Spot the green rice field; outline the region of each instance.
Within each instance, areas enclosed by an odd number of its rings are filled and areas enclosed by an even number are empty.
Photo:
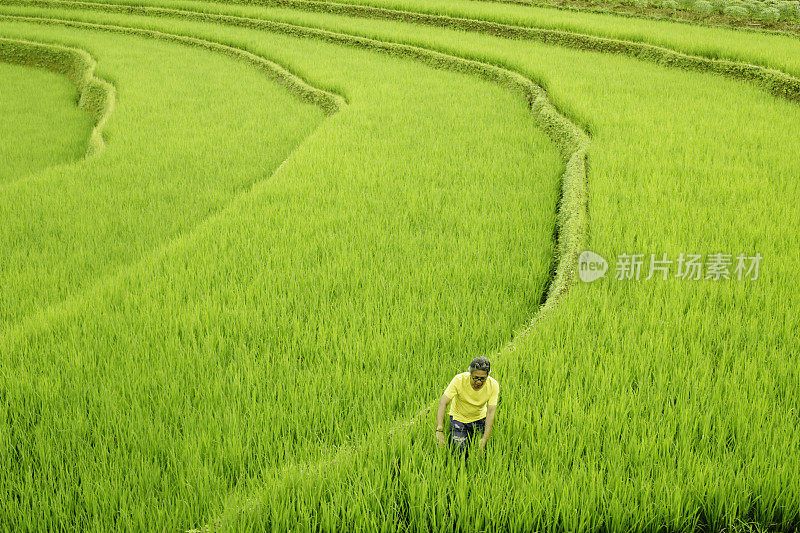
[[[5,0],[0,3],[0,477],[0,531],[795,531],[800,529],[800,231],[800,38],[794,35],[478,0],[261,0],[242,2],[179,0]],[[464,460],[436,444],[436,405],[450,380],[478,356],[487,356],[502,391],[490,440]],[[604,276],[590,280],[586,251],[606,262]]]
[[[48,167],[80,159],[85,153],[89,135],[91,117],[73,104],[78,95],[75,87],[64,77],[46,70],[12,64],[8,62],[0,62],[0,93],[4,96],[0,100],[0,113],[4,118],[0,126],[3,141],[0,145],[0,159],[4,163],[0,170],[0,187],[4,186],[8,181],[22,179]]]

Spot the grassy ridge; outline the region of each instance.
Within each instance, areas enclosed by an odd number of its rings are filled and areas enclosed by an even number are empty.
[[[605,0],[599,3],[592,0],[522,1],[512,0],[507,3],[523,5],[533,5],[573,11],[612,14],[616,16],[655,20],[675,20],[687,23],[716,27],[734,27],[751,31],[760,31],[777,34],[798,33],[797,20],[791,20],[797,13],[797,6],[790,1],[786,4],[778,4],[778,21],[768,18],[759,18],[757,8],[767,7],[766,3],[758,2],[719,1],[709,2],[711,10],[707,6],[686,0],[674,5],[665,0],[661,2],[650,2],[646,0],[632,3],[627,0]],[[744,17],[741,12],[730,14],[725,12],[725,8],[732,4],[737,4],[745,8]]]
[[[570,2],[563,2],[562,8],[577,9],[595,8],[599,11],[620,12],[628,16],[646,16],[664,18],[676,18],[689,21],[721,25],[754,26],[781,29],[788,31],[797,31],[800,14],[797,2],[780,0],[759,0],[751,1],[729,0],[718,0],[711,2],[704,0],[684,0],[680,2],[672,0],[604,0],[599,7],[595,2],[583,2],[574,0]],[[531,2],[511,0],[511,3],[546,5],[550,2]]]
[[[738,79],[750,80],[766,88],[778,96],[800,102],[800,79],[782,72],[752,64],[716,58],[716,54],[707,52],[703,55],[688,55],[675,50],[643,43],[597,37],[556,30],[511,25],[472,19],[385,9],[373,7],[309,1],[285,0],[275,3],[308,11],[340,15],[393,20],[476,32],[516,39],[529,39],[574,48],[622,54],[658,63],[691,70],[711,71]],[[62,6],[134,13],[155,16],[166,16],[205,20],[246,27],[263,26],[274,31],[280,24],[259,22],[252,17],[243,17],[220,13],[204,13],[194,10],[164,9],[152,6],[148,7],[123,4],[109,4],[97,2],[65,2],[57,1],[19,2],[23,5]],[[292,15],[284,10],[262,11],[260,16],[272,16],[287,21],[292,21]]]
[[[138,29],[119,26],[108,26],[101,28],[95,28],[90,24],[70,23],[66,21],[53,22],[64,26],[89,28],[130,35],[142,36],[206,49],[242,60],[247,61],[261,70],[269,77],[303,100],[315,104],[328,113],[331,114],[341,109],[346,103],[342,97],[333,93],[311,86],[279,65],[263,57],[232,46],[188,36],[143,29]],[[14,17],[8,16],[7,20],[20,20],[30,22],[23,17]]]
[[[616,16],[565,11],[533,6],[506,5],[495,2],[482,2],[474,0],[447,0],[432,8],[430,3],[418,0],[370,0],[354,4],[473,19],[515,25],[574,32],[583,34],[652,44],[682,51],[689,54],[760,64],[790,73],[800,74],[800,63],[797,58],[800,41],[797,37],[747,32],[724,28],[711,28],[668,21],[629,19]],[[176,3],[180,0],[167,0],[164,4]]]
[[[39,69],[0,62],[0,92],[4,95],[0,102],[0,113],[4,118],[0,127],[0,137],[10,141],[0,144],[0,188],[6,182],[16,180],[49,166],[78,159],[85,151],[91,128],[91,117],[75,105],[78,94],[74,86],[64,77]]]
[[[381,18],[380,9],[386,9],[438,16],[465,18],[474,20],[533,28],[573,32],[581,34],[650,44],[680,51],[692,55],[723,59],[761,65],[796,75],[800,74],[800,39],[794,36],[745,31],[727,28],[704,27],[667,21],[629,19],[608,15],[565,11],[542,7],[510,5],[472,0],[450,0],[433,4],[413,0],[376,0],[353,2],[327,2],[311,0],[285,0],[249,2],[198,2],[191,0],[124,0],[119,3],[143,6],[162,6],[174,8],[197,9],[211,13],[222,11],[245,16],[254,12],[250,8],[261,6],[269,9],[269,18],[280,20],[281,7]],[[26,0],[19,2],[14,3],[41,5],[48,3]]]
[[[425,388],[451,369],[453,354],[473,350],[491,351],[535,310],[547,278],[560,159],[544,134],[536,130],[524,100],[502,88],[464,75],[434,71],[405,61],[364,52],[342,54],[338,46],[253,32],[230,41],[280,59],[309,80],[323,79],[346,94],[351,106],[325,123],[268,184],[258,187],[213,221],[104,291],[22,335],[4,339],[7,405],[22,406],[22,398],[37,398],[19,414],[4,412],[12,431],[12,449],[23,449],[23,457],[9,460],[9,484],[23,501],[4,511],[8,517],[27,505],[26,493],[46,498],[53,489],[67,501],[47,500],[54,512],[48,517],[26,516],[31,525],[70,523],[103,527],[171,527],[200,522],[232,487],[263,475],[288,458],[311,456],[328,446],[359,439],[370,428],[413,411],[420,403],[404,400],[411,386]],[[385,385],[386,376],[408,357],[430,361],[428,369],[414,365]],[[45,420],[35,442],[23,442],[24,428],[40,416]],[[26,27],[26,31],[54,35],[79,35],[63,28]],[[39,376],[39,385],[11,377],[11,370]],[[305,402],[308,397],[332,398],[327,410]],[[34,489],[26,491],[25,471],[36,471]],[[50,451],[46,462],[27,452],[38,447]],[[204,26],[192,26],[191,34],[213,38]],[[65,457],[79,457],[76,469],[63,469]],[[79,417],[71,416],[74,405],[82,407]]]

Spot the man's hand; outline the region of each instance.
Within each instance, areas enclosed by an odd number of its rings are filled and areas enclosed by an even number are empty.
[[[483,450],[491,432],[495,416],[496,410],[496,406],[490,404],[487,408],[487,414],[482,438],[480,441],[480,450]]]
[[[444,418],[447,405],[450,403],[451,399],[444,393],[440,399],[437,411],[437,425],[436,427],[437,431],[436,436],[438,445],[443,446],[447,443],[446,442],[443,431],[444,425]]]

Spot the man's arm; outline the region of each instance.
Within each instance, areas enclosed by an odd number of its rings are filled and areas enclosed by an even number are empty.
[[[438,441],[442,444],[445,444],[444,437],[444,428],[443,424],[444,422],[444,418],[447,406],[451,401],[451,397],[450,399],[445,393],[441,398],[439,402],[437,414],[437,429],[436,427]]]
[[[488,440],[492,427],[495,415],[496,409],[496,405],[487,405],[487,412],[484,433],[480,443],[480,447],[483,448]]]

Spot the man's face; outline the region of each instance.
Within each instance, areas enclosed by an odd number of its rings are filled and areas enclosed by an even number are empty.
[[[488,372],[481,370],[474,370],[470,372],[471,380],[471,385],[474,390],[478,390],[483,387],[488,377]]]

